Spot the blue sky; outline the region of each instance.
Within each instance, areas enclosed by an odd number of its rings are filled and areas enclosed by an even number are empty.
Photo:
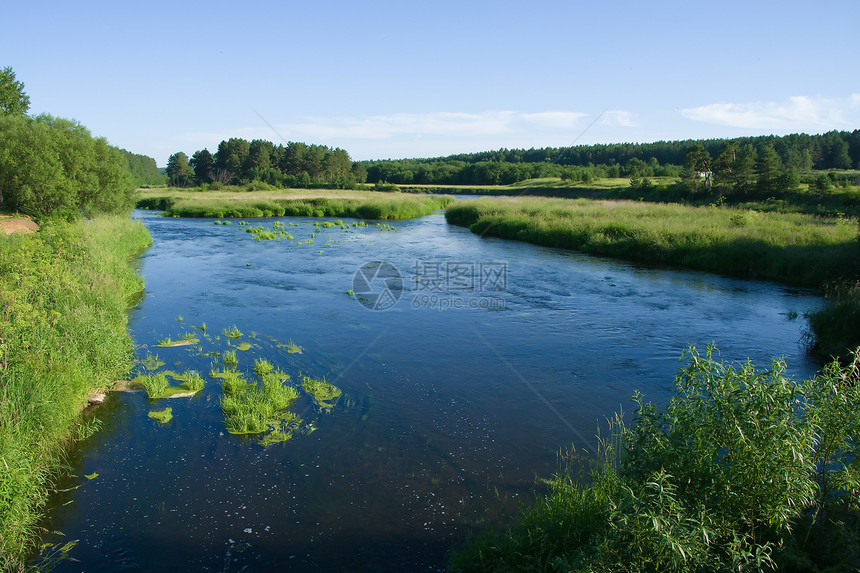
[[[163,167],[173,151],[215,150],[219,142],[230,137],[325,144],[346,149],[353,159],[424,157],[497,149],[829,131],[860,129],[860,50],[857,45],[860,4],[857,0],[684,2],[678,1],[452,1],[156,2],[29,2],[5,3],[0,38],[0,67],[11,66],[31,99],[31,111],[75,119],[114,145],[153,157]]]

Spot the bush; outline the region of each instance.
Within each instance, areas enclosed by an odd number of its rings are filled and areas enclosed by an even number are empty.
[[[70,220],[79,216],[82,211],[88,214],[125,212],[132,208],[134,184],[125,157],[121,151],[108,145],[103,138],[93,138],[85,127],[72,121],[42,115],[32,119],[27,117],[0,117],[0,188],[4,204],[40,220],[51,216]]]
[[[551,479],[549,492],[523,513],[518,529],[485,533],[454,554],[449,565],[452,571],[698,571],[779,569],[784,570],[856,570],[860,565],[860,418],[845,413],[860,411],[860,348],[846,367],[833,362],[812,380],[796,382],[785,376],[783,363],[775,361],[770,370],[757,372],[750,363],[734,366],[714,361],[710,348],[703,358],[693,348],[688,355],[688,365],[676,376],[674,397],[663,410],[637,396],[638,409],[629,428],[616,416],[612,440],[603,442],[589,486],[580,485],[568,469]]]

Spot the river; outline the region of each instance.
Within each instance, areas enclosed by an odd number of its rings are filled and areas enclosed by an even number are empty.
[[[70,454],[74,473],[62,485],[71,490],[55,497],[46,526],[79,543],[56,571],[255,571],[288,570],[393,571],[444,570],[447,551],[480,529],[503,526],[540,488],[537,480],[556,471],[559,450],[593,451],[597,429],[619,408],[630,414],[634,390],[663,405],[686,347],[716,344],[724,361],[752,360],[759,368],[782,356],[794,378],[809,377],[820,367],[803,349],[804,312],[822,304],[814,292],[771,283],[742,281],[689,271],[660,269],[476,235],[445,223],[441,214],[384,226],[322,225],[323,220],[281,218],[248,222],[249,226],[283,224],[294,240],[257,240],[237,222],[219,225],[210,220],[165,218],[139,211],[155,242],[140,262],[147,294],[130,316],[138,357],[155,356],[171,371],[195,370],[203,374],[207,385],[195,398],[149,401],[144,393],[114,393],[94,413],[103,427]],[[344,392],[332,409],[321,409],[304,393],[291,407],[305,422],[289,441],[265,447],[255,439],[225,432],[219,381],[208,374],[222,365],[216,353],[244,343],[250,348],[236,351],[240,368],[252,380],[255,360],[264,358],[299,382],[302,375],[326,379]],[[159,348],[157,342],[189,333],[202,339],[199,346]],[[147,415],[170,405],[174,418],[162,426]],[[234,325],[244,336],[233,340],[222,334]],[[288,342],[300,346],[302,353],[289,353]]]

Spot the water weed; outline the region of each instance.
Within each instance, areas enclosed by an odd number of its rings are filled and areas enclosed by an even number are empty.
[[[239,338],[242,336],[242,332],[238,329],[236,325],[222,331],[224,335],[230,338]]]
[[[152,375],[142,375],[132,380],[132,383],[140,387],[146,392],[149,399],[154,400],[162,397],[163,393],[171,386],[164,372]]]
[[[158,347],[171,347],[193,345],[199,343],[199,339],[190,333],[185,333],[181,339],[175,341],[168,337],[159,341],[156,345]]]
[[[173,417],[172,412],[172,408],[168,407],[163,410],[157,411],[151,411],[148,413],[148,417],[153,419],[162,424],[166,424],[171,421]]]
[[[146,358],[140,361],[141,363],[146,370],[156,370],[165,364],[164,362],[159,360],[158,356],[156,355],[147,354]]]
[[[333,407],[342,393],[340,389],[324,380],[316,379],[306,376],[302,376],[302,387],[307,393],[311,395],[318,406],[324,409],[329,409]]]
[[[264,359],[257,359],[255,362],[254,370],[257,375],[261,378],[270,373],[273,372],[274,368],[271,363]]]
[[[276,345],[279,348],[286,348],[289,354],[298,354],[302,353],[302,348],[296,344],[291,340],[285,344],[280,343]]]
[[[224,365],[234,369],[238,367],[238,360],[235,351],[225,351],[222,356],[222,360]]]

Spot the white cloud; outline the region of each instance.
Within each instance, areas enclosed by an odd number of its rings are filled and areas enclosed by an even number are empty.
[[[720,103],[681,110],[682,115],[692,120],[743,128],[789,130],[813,130],[843,128],[855,128],[860,121],[860,94],[853,94],[846,98],[833,98],[802,96],[791,97],[784,101],[776,102]]]
[[[629,111],[615,110],[608,110],[603,113],[601,120],[602,124],[609,125],[627,127],[637,127],[637,124],[632,119],[632,115]]]
[[[442,136],[456,138],[467,138],[565,130],[576,128],[586,113],[563,111],[552,111],[529,113],[505,110],[495,110],[476,113],[452,112],[438,112],[418,114],[407,113],[370,116],[362,118],[308,118],[303,122],[283,126],[286,132],[317,138],[387,139],[403,136]]]

